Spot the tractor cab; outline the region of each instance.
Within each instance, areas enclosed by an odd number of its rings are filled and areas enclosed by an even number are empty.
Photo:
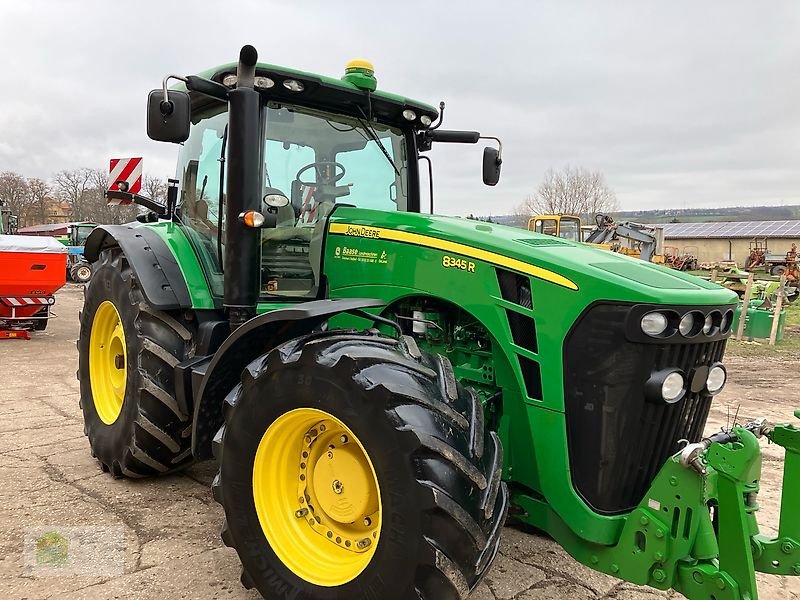
[[[427,105],[378,90],[373,66],[363,59],[349,62],[341,81],[265,64],[228,64],[192,77],[178,77],[187,91],[166,89],[151,91],[148,110],[148,134],[155,140],[182,142],[176,176],[180,183],[173,220],[180,222],[193,245],[214,297],[221,298],[240,324],[239,308],[252,317],[258,304],[325,297],[322,258],[327,219],[336,205],[393,212],[421,212],[419,157],[436,142],[476,143],[481,139],[494,140],[499,148],[485,147],[482,167],[484,184],[496,185],[501,165],[499,140],[471,131],[438,130],[443,113]],[[432,171],[428,172],[430,199],[432,208]]]
[[[561,214],[556,214],[552,215],[538,215],[528,220],[528,230],[569,240],[578,242],[583,241],[583,231],[581,221],[579,217],[573,215]]]

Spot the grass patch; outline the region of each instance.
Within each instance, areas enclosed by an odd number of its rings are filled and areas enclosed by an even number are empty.
[[[793,328],[800,327],[800,300],[793,303],[785,303],[784,306],[786,310],[785,324],[786,328]],[[799,331],[796,335],[800,335]]]
[[[726,353],[733,355],[747,357],[772,356],[791,356],[795,358],[800,356],[800,300],[791,304],[784,304],[785,312],[784,340],[771,347],[767,340],[757,340],[750,342],[745,340],[739,341],[731,338],[728,343]]]

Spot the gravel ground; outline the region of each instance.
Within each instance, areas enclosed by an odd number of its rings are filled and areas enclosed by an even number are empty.
[[[83,297],[80,287],[69,285],[59,293],[56,308],[59,318],[52,320],[46,332],[34,334],[32,341],[0,340],[0,412],[0,483],[0,598],[258,598],[239,585],[239,562],[234,552],[223,547],[218,535],[223,513],[209,493],[214,468],[208,463],[195,466],[184,473],[150,481],[114,480],[102,473],[90,455],[78,406],[76,338],[78,334],[77,314]],[[473,595],[474,600],[513,599],[650,599],[680,596],[632,586],[585,568],[567,556],[554,542],[540,535],[507,526],[501,552],[490,574]],[[800,407],[799,356],[758,359],[731,356],[727,361],[732,375],[726,391],[716,399],[708,430],[716,430],[727,421],[729,407],[741,406],[741,420],[762,415],[778,421],[790,419],[794,407]],[[760,517],[763,531],[773,534],[777,524],[782,458],[778,447],[766,446]],[[54,529],[70,540],[70,558],[77,554],[82,560],[59,565],[59,554],[38,556],[35,541]],[[800,580],[760,577],[761,598],[800,600]],[[74,574],[63,576],[64,568],[70,568]],[[91,542],[101,538],[100,549]]]

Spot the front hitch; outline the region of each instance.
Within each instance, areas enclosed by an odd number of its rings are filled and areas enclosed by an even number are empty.
[[[800,576],[800,428],[791,424],[777,425],[765,434],[771,442],[783,447],[785,451],[784,472],[783,476],[780,519],[777,538],[771,538],[758,534],[752,537],[752,548],[755,569],[761,572],[778,575],[791,575]],[[794,415],[800,420],[800,409]]]

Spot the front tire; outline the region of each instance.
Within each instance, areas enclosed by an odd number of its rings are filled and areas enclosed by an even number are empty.
[[[189,324],[178,317],[152,308],[147,302],[121,249],[116,247],[102,251],[94,275],[86,289],[84,306],[80,316],[79,358],[80,404],[91,449],[103,469],[116,477],[144,477],[168,473],[188,466],[191,462],[190,436],[191,416],[186,406],[180,405],[175,398],[174,365],[194,355],[193,334]]]
[[[225,507],[224,543],[236,549],[243,565],[242,582],[265,596],[323,600],[375,597],[387,600],[415,598],[445,600],[464,599],[486,573],[496,554],[508,503],[506,487],[501,481],[502,451],[497,434],[484,430],[483,409],[477,396],[457,383],[447,358],[427,354],[414,360],[401,341],[375,334],[332,332],[311,335],[287,343],[251,363],[244,371],[241,384],[227,397],[223,409],[225,423],[214,439],[220,470],[214,484],[214,497]]]

